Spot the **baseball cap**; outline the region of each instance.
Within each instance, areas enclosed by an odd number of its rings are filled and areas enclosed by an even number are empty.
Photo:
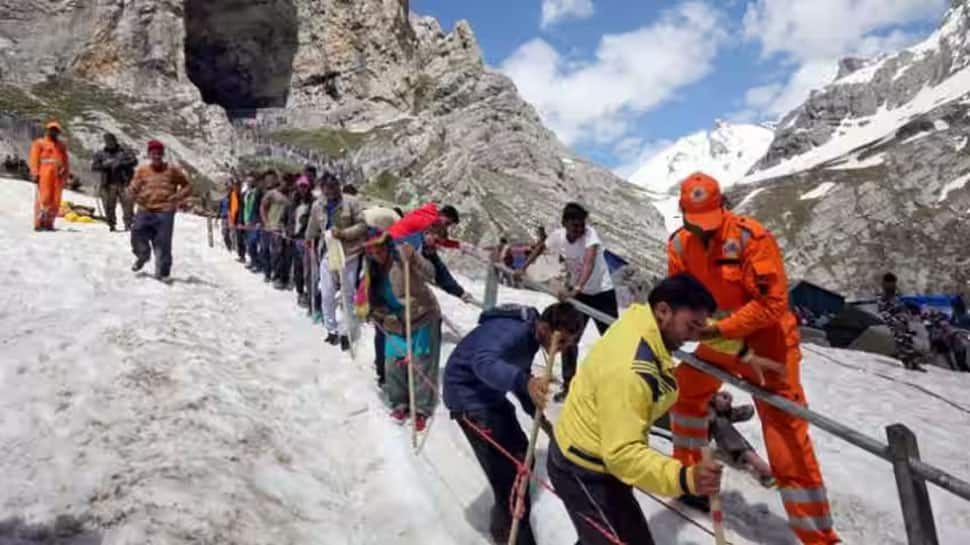
[[[712,177],[703,173],[698,172],[688,176],[681,184],[680,206],[683,213],[685,222],[697,226],[706,231],[718,230],[723,221],[722,197],[718,181]]]
[[[147,144],[147,150],[150,152],[157,149],[164,152],[165,148],[164,144],[160,140],[152,139]]]
[[[306,176],[301,175],[296,181],[296,186],[301,187],[309,187],[311,184],[309,180]]]
[[[51,120],[45,125],[45,129],[55,129],[63,133],[63,129],[59,122],[55,120]]]

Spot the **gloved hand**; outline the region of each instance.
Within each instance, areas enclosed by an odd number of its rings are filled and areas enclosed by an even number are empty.
[[[477,304],[478,302],[472,295],[472,294],[468,292],[464,292],[462,296],[459,298],[464,302],[470,304]]]

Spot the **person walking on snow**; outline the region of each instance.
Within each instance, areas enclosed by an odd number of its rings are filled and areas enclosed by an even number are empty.
[[[109,132],[103,135],[104,148],[96,153],[93,159],[91,169],[101,175],[99,190],[107,223],[110,231],[115,231],[117,224],[116,209],[120,201],[122,209],[124,230],[130,231],[134,215],[133,204],[128,195],[128,185],[138,164],[138,160],[133,151],[127,148],[120,146],[115,135]]]
[[[567,203],[562,214],[562,227],[549,235],[545,241],[534,246],[521,270],[515,273],[520,279],[532,264],[548,249],[558,253],[565,262],[570,288],[559,293],[562,300],[573,298],[615,318],[618,314],[616,293],[605,258],[603,245],[595,229],[587,225],[588,211],[578,203]],[[572,379],[575,374],[578,357],[578,346],[572,346],[562,353],[563,389],[554,398],[558,403],[567,397]],[[608,324],[594,320],[601,335],[609,328]]]
[[[664,415],[677,398],[679,381],[674,379],[674,364],[671,353],[685,342],[697,340],[708,318],[716,309],[714,298],[696,279],[687,274],[680,274],[661,281],[648,296],[648,305],[634,303],[594,345],[577,372],[550,441],[547,465],[549,478],[565,504],[582,545],[606,545],[617,542],[604,535],[597,527],[614,532],[617,539],[627,545],[655,545],[648,525],[633,493],[633,487],[662,496],[672,497],[687,494],[706,496],[720,491],[721,465],[711,462],[682,462],[650,448],[648,439],[651,426]]]
[[[293,281],[297,295],[297,305],[305,308],[309,306],[309,299],[307,293],[307,282],[310,277],[310,266],[306,249],[305,236],[310,214],[313,198],[311,191],[311,183],[306,176],[301,175],[295,182],[295,190],[286,214],[287,222],[286,231],[293,243],[293,266],[292,271]]]
[[[905,304],[899,299],[897,285],[897,277],[892,273],[886,273],[883,278],[882,285],[882,294],[878,303],[878,310],[882,318],[890,328],[895,345],[896,356],[908,370],[927,371],[920,364],[920,354],[915,345],[915,334],[910,327],[910,313]]]
[[[169,280],[172,264],[172,240],[176,210],[192,195],[192,187],[182,170],[164,161],[165,147],[159,140],[151,140],[147,145],[150,163],[137,169],[129,187],[130,196],[138,207],[131,230],[131,240],[132,250],[136,257],[132,270],[136,272],[141,270],[154,253],[155,261],[155,277],[161,280]]]
[[[249,189],[244,193],[244,209],[243,213],[247,236],[247,252],[250,258],[248,269],[255,274],[265,271],[269,265],[263,263],[263,255],[260,244],[262,220],[261,215],[261,203],[263,196],[263,177],[251,176]]]
[[[435,275],[434,266],[407,242],[394,243],[388,234],[384,234],[367,244],[368,266],[368,318],[380,329],[384,331],[386,339],[384,346],[386,364],[384,389],[392,410],[391,417],[402,424],[409,416],[410,406],[407,364],[415,365],[415,429],[420,432],[425,429],[428,417],[432,414],[436,403],[435,385],[426,383],[437,380],[441,341],[441,314],[439,305],[430,285]],[[413,360],[408,362],[406,310],[410,306],[411,328],[411,353]],[[410,302],[405,297],[405,266],[410,277]]]
[[[320,239],[322,233],[329,230],[335,244],[340,244],[345,257],[343,268],[337,272],[331,272],[325,255],[320,256],[320,277],[319,284],[324,324],[327,331],[326,342],[333,345],[339,344],[344,351],[349,351],[351,338],[357,338],[356,321],[353,315],[359,260],[367,237],[367,228],[359,201],[354,197],[342,195],[340,180],[326,172],[323,177],[323,198],[316,201],[311,210],[307,233],[307,239]],[[345,313],[343,323],[339,323],[337,315],[337,293],[339,289]]]
[[[526,413],[535,417],[537,407],[544,408],[550,382],[545,376],[532,376],[531,370],[534,358],[541,347],[548,353],[574,343],[585,325],[581,313],[568,303],[556,303],[546,308],[541,315],[535,308],[513,305],[497,307],[483,312],[479,318],[478,326],[462,339],[451,354],[445,368],[443,383],[443,402],[465,435],[492,489],[494,503],[491,512],[489,529],[495,543],[507,543],[512,522],[510,500],[518,472],[517,467],[481,436],[472,426],[489,430],[492,438],[521,462],[525,459],[529,441],[518,423],[515,409],[506,396],[512,392]],[[517,545],[532,545],[536,543],[529,521],[530,500],[527,492]],[[552,347],[553,336],[559,333],[560,347]]]
[[[245,232],[241,229],[244,223],[242,218],[243,214],[243,199],[244,189],[238,175],[234,173],[231,180],[231,188],[229,194],[227,225],[230,230],[230,236],[237,255],[237,259],[240,263],[244,263],[246,253]]]
[[[458,212],[452,205],[445,205],[439,210],[436,203],[429,203],[405,215],[400,209],[374,208],[364,209],[364,217],[370,231],[381,232],[387,231],[390,236],[403,240],[407,240],[420,246],[422,255],[434,266],[435,271],[434,284],[447,293],[470,303],[474,300],[454,278],[437,253],[437,246],[454,247],[456,242],[449,240],[449,229],[461,221]],[[375,366],[378,386],[382,387],[385,383],[385,335],[381,329],[377,327],[374,337]]]
[[[53,231],[55,220],[59,212],[63,188],[69,179],[70,171],[69,157],[66,145],[58,138],[64,131],[57,121],[50,121],[45,126],[45,136],[33,141],[30,152],[29,167],[32,179],[37,186],[34,208],[34,231]]]
[[[697,357],[756,384],[777,395],[804,406],[807,402],[800,380],[799,329],[788,303],[787,279],[782,256],[774,237],[754,219],[737,215],[726,209],[718,182],[706,174],[696,173],[687,177],[681,184],[680,203],[685,225],[670,237],[668,245],[669,276],[690,273],[709,290],[726,316],[703,327],[702,339],[741,340],[758,358],[745,357],[746,353],[724,353],[702,342],[696,350]],[[769,460],[793,531],[805,545],[827,545],[841,541],[834,530],[825,487],[809,434],[808,422],[756,399]],[[719,380],[687,365],[681,365],[675,370],[680,396],[670,412],[675,458],[686,465],[698,462],[709,439],[708,419],[709,401],[722,385]],[[683,502],[701,509],[709,509],[708,500],[691,492],[684,495]],[[780,362],[785,373],[779,373],[777,368],[763,368],[768,361]]]
[[[284,214],[289,202],[286,189],[275,172],[269,172],[265,177],[265,192],[260,205],[260,213],[262,228],[262,235],[261,244],[264,249],[264,262],[267,266],[264,271],[264,278],[267,283],[275,279],[277,289],[284,289],[286,285],[281,283],[280,272],[283,255],[283,242]]]

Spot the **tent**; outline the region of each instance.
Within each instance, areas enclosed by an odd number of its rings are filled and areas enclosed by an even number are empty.
[[[604,257],[606,261],[608,268],[609,272],[611,275],[623,267],[628,265],[628,262],[626,260],[614,253],[609,250],[604,250]]]
[[[819,317],[836,315],[841,312],[845,304],[845,298],[841,295],[806,281],[798,281],[789,290],[789,305],[794,310],[799,307],[807,309],[814,315]]]
[[[885,325],[883,321],[878,315],[876,311],[862,305],[847,305],[825,325],[826,336],[831,346],[841,348],[849,347],[854,341],[871,327]]]

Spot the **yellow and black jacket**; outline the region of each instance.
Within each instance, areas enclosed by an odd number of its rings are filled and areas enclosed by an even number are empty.
[[[657,494],[671,497],[694,492],[690,487],[693,481],[690,468],[685,468],[681,463],[650,448],[648,444],[649,431],[654,422],[667,412],[677,399],[677,384],[673,374],[673,361],[663,342],[659,329],[649,306],[637,304],[626,310],[588,354],[573,380],[560,418],[555,427],[556,440],[565,457],[578,466],[600,473],[609,473],[626,484]]]

